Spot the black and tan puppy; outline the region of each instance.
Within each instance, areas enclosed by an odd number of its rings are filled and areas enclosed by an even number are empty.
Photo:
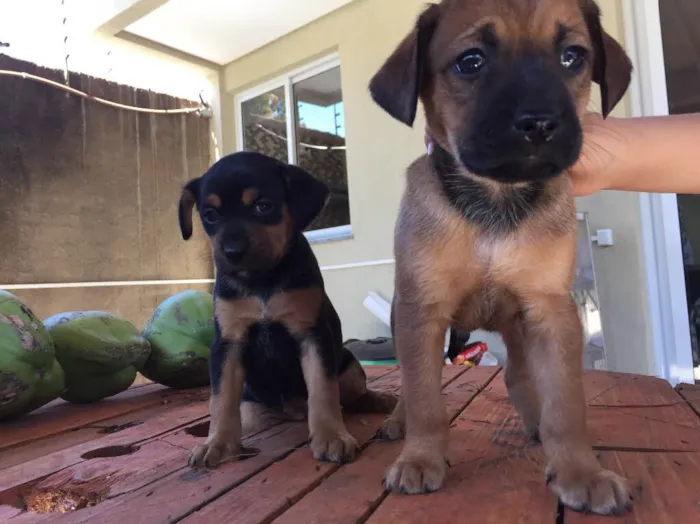
[[[222,158],[201,177],[190,181],[184,188],[179,207],[180,227],[185,240],[192,236],[192,209],[196,205],[213,251],[216,268],[214,299],[216,338],[211,351],[211,422],[208,440],[193,451],[190,462],[194,466],[215,466],[225,460],[234,460],[240,451],[242,432],[259,427],[270,417],[279,418],[299,404],[307,406],[312,453],[317,459],[341,462],[353,459],[359,447],[344,425],[340,406],[352,410],[390,412],[396,404],[395,396],[368,390],[363,369],[351,353],[344,348],[339,317],[325,292],[319,264],[302,232],[322,210],[328,198],[328,188],[300,168],[282,163],[260,154],[245,151]]]
[[[591,0],[447,0],[428,7],[410,33],[371,81],[370,90],[375,101],[393,117],[412,126],[420,98],[435,151],[411,164],[395,234],[396,277],[393,316],[396,348],[402,365],[402,395],[396,409],[382,430],[387,438],[406,438],[403,451],[386,473],[386,486],[395,492],[418,493],[439,489],[446,473],[447,422],[440,389],[444,333],[449,324],[466,331],[482,328],[502,333],[508,347],[508,361],[505,377],[510,397],[531,436],[540,436],[548,462],[547,479],[552,490],[571,508],[605,514],[625,511],[631,499],[625,479],[601,467],[589,442],[586,429],[586,408],[582,383],[582,328],[570,292],[575,265],[576,225],[574,201],[566,172],[579,157],[582,145],[581,118],[588,104],[592,81],[601,86],[603,114],[607,115],[622,97],[630,81],[631,65],[621,46],[602,30],[598,6]]]

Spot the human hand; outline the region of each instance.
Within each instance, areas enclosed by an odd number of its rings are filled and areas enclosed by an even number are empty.
[[[619,159],[624,159],[628,144],[627,138],[612,126],[612,118],[605,120],[599,113],[587,113],[582,120],[582,124],[584,135],[584,142],[581,154],[576,164],[568,171],[573,184],[574,195],[578,197],[587,196],[598,191],[614,187],[614,181],[618,175],[619,167],[616,163]]]

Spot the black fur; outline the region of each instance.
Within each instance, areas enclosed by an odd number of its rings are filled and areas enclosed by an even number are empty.
[[[217,267],[214,291],[215,309],[218,301],[234,302],[242,298],[256,297],[267,303],[276,293],[309,288],[324,288],[323,278],[316,258],[302,231],[322,210],[329,195],[326,186],[298,167],[287,165],[261,154],[246,152],[225,156],[200,178],[190,182],[184,188],[179,211],[180,224],[187,226],[189,198],[193,193],[205,229],[214,242],[226,242],[244,239],[248,245],[255,245],[255,226],[274,226],[285,219],[283,210],[286,205],[294,227],[286,251],[278,260],[267,260],[245,253],[237,263],[223,260],[221,255],[215,257]],[[243,400],[259,402],[277,408],[286,400],[306,397],[307,391],[300,363],[301,343],[308,339],[315,341],[328,378],[336,378],[356,359],[343,345],[341,322],[330,300],[324,291],[322,304],[314,324],[307,333],[293,335],[286,325],[264,319],[249,326],[239,347],[235,348],[243,366],[245,375]],[[215,320],[216,338],[211,350],[210,368],[212,391],[218,395],[224,362],[232,353],[233,343],[223,338],[220,323]],[[242,193],[252,187],[264,198],[272,202],[273,210],[263,217],[253,216],[241,202]],[[210,194],[217,194],[222,202],[216,213],[220,218],[217,224],[207,223],[203,217],[209,210],[206,200]],[[183,236],[188,232],[185,226]]]
[[[532,182],[543,181],[558,176],[573,165],[579,157],[583,141],[581,127],[572,96],[566,83],[570,74],[561,67],[551,66],[547,61],[548,57],[518,53],[509,58],[496,56],[479,81],[474,110],[469,119],[464,121],[458,134],[459,139],[454,151],[463,166],[472,173],[501,183]],[[524,135],[518,128],[518,121],[528,115],[539,115],[550,120],[556,126],[554,132],[546,142],[524,140]]]
[[[300,345],[302,338],[292,336],[284,325],[272,322],[262,322],[251,325],[246,334],[241,355],[245,376],[244,400],[260,402],[269,406],[279,406],[286,400],[306,397],[307,393],[300,363]],[[252,280],[242,281],[223,274],[217,274],[214,294],[217,299],[232,300],[253,296],[268,300],[277,292],[324,286],[322,275],[317,261],[306,239],[301,233],[297,233],[295,240],[286,255],[277,266],[267,273]],[[316,324],[304,337],[310,337],[317,342],[324,368],[329,378],[337,378],[355,358],[344,347],[340,320],[329,298],[325,296]],[[217,364],[212,351],[212,368],[223,365],[223,355],[216,358]]]
[[[531,182],[522,187],[504,188],[503,195],[496,198],[491,195],[487,187],[475,180],[459,173],[456,161],[451,154],[436,144],[430,159],[440,179],[443,190],[451,205],[455,208],[469,221],[491,233],[500,234],[515,231],[523,221],[530,217],[548,201],[545,182],[541,181]]]

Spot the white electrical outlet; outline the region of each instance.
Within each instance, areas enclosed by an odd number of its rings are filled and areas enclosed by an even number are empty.
[[[596,235],[591,238],[593,242],[595,242],[601,247],[614,246],[613,233],[612,229],[601,229],[596,231]]]

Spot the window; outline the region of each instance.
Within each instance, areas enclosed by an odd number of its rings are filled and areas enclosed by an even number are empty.
[[[274,81],[267,85],[243,94],[237,98],[238,114],[238,135],[239,149],[258,152],[288,163],[298,165],[326,184],[330,190],[330,199],[324,210],[305,231],[308,239],[313,242],[351,237],[346,155],[345,128],[340,66],[337,58],[332,58]]]
[[[698,38],[697,28],[700,21],[700,8],[697,0],[665,0],[659,3],[659,7],[663,44],[664,63],[666,75],[668,101],[670,114],[696,113],[700,111],[700,62],[698,58],[700,51],[700,38]],[[683,261],[684,267],[692,353],[696,379],[700,378],[700,195],[677,195]]]

